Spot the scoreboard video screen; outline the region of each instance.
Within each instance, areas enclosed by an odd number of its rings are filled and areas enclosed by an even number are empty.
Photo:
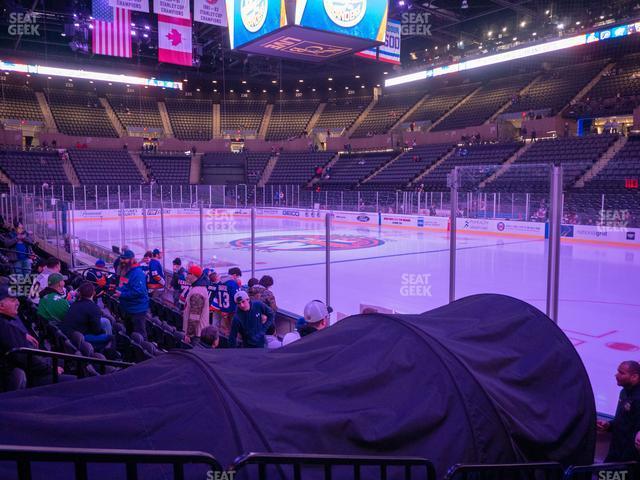
[[[355,53],[384,43],[387,26],[388,0],[226,0],[231,47],[245,52],[312,62],[320,62]]]
[[[229,21],[229,31],[231,44],[231,48],[237,48],[249,43],[280,28],[286,26],[286,15],[285,11],[284,0],[227,0],[227,14]]]
[[[379,42],[384,42],[388,7],[387,1],[365,0],[296,0],[296,25]]]

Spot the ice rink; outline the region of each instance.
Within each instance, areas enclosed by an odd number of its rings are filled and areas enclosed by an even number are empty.
[[[589,372],[595,394],[598,411],[612,414],[616,409],[618,390],[613,376],[620,361],[640,358],[640,300],[638,296],[638,273],[640,269],[640,249],[563,242],[561,249],[559,324],[576,347]],[[337,318],[359,312],[362,304],[384,307],[400,313],[419,313],[445,304],[448,300],[449,240],[447,234],[384,226],[349,225],[333,223],[332,231],[330,302]],[[501,293],[522,299],[544,311],[546,294],[547,242],[543,240],[459,234],[457,244],[457,298],[479,293]],[[299,314],[308,300],[325,298],[325,228],[323,220],[257,218],[256,223],[256,277],[269,273],[275,280],[274,291],[279,307]],[[231,264],[242,267],[244,283],[250,278],[250,219],[242,217],[229,217],[199,220],[187,218],[165,218],[165,266],[170,270],[172,258],[179,256],[185,262],[200,262],[200,230],[202,230],[204,264],[215,263],[216,269],[225,273]],[[142,219],[126,218],[124,225],[125,244],[140,258],[146,248],[161,248],[160,219],[148,217],[146,241]],[[121,245],[121,222],[117,220],[91,220],[75,221],[75,235],[108,248]]]

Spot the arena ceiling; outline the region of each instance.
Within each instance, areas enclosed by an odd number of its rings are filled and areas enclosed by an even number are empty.
[[[192,69],[157,63],[157,22],[154,14],[133,12],[133,22],[140,31],[134,44],[134,57],[124,63],[121,59],[92,55],[88,38],[88,19],[91,8],[91,0],[4,0],[3,5],[0,58],[14,60],[31,60],[56,64],[78,64],[85,68],[122,69],[125,64],[133,70],[154,75],[163,75],[170,79],[187,78],[194,83],[222,77],[232,86],[248,80],[258,86],[277,85],[284,88],[303,81],[306,87],[321,87],[332,79],[337,84],[352,83],[356,89],[363,84],[368,88],[380,83],[398,67],[352,56],[328,64],[312,65],[240,53],[229,49],[227,29],[194,22],[194,43],[196,63]],[[633,15],[636,2],[631,0],[614,0],[605,4],[597,0],[391,0],[389,17],[405,22],[418,15],[428,19],[428,29],[402,36],[402,68],[411,68],[436,62],[444,62],[485,49],[490,49],[518,38],[522,40],[556,34],[559,25],[574,29],[591,25],[600,18],[621,18]],[[11,12],[36,11],[40,16],[42,26],[39,36],[15,36],[8,33]]]

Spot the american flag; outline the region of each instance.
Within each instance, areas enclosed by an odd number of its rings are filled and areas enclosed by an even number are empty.
[[[131,11],[110,6],[108,0],[93,0],[92,11],[94,21],[94,25],[92,39],[92,50],[94,54],[107,55],[119,57],[132,57],[131,34],[130,24],[131,22]]]

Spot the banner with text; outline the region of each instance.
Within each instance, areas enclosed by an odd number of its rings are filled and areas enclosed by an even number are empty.
[[[187,0],[154,0],[154,13],[171,17],[187,19],[191,20],[189,1]]]
[[[194,21],[225,27],[227,26],[226,6],[224,0],[194,0]]]

